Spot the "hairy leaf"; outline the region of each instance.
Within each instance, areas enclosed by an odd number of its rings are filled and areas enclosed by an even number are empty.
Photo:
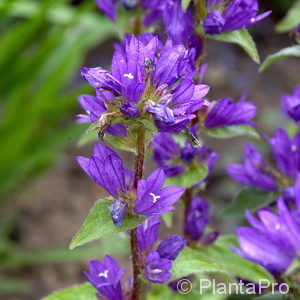
[[[268,205],[276,200],[276,195],[273,193],[261,190],[251,187],[250,187],[241,191],[238,195],[228,207],[221,213],[221,217],[228,219],[236,218],[234,219],[244,218],[244,213],[247,209],[252,212],[254,212]]]
[[[144,219],[132,216],[126,216],[123,220],[123,224],[119,226],[115,225],[112,221],[111,216],[109,210],[110,201],[107,199],[99,199],[94,205],[91,209],[88,215],[81,228],[72,240],[70,246],[70,250],[89,242],[100,238],[107,235],[116,233],[131,229],[137,227]]]
[[[228,273],[224,267],[213,260],[205,256],[200,252],[196,250],[186,247],[179,255],[175,261],[172,270],[173,280],[193,274],[200,273],[221,273],[226,274]]]
[[[261,72],[265,70],[271,65],[281,59],[287,57],[291,56],[292,57],[300,57],[300,45],[296,45],[290,47],[284,48],[277,52],[273,54],[268,56],[262,64],[259,69],[260,73]]]
[[[210,129],[205,129],[205,133],[206,133],[211,136],[217,138],[230,138],[239,136],[243,136],[243,135],[255,138],[259,138],[259,136],[255,129],[253,127],[246,125],[234,125],[230,126],[226,126]]]
[[[48,296],[41,299],[42,300],[93,300],[97,300],[96,294],[97,292],[93,286],[89,283],[85,283],[83,284],[77,285],[61,290],[55,292]]]

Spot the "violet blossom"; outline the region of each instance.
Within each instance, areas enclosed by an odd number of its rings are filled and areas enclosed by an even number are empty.
[[[286,271],[296,257],[297,252],[300,250],[300,229],[294,217],[292,212],[283,199],[279,197],[277,204],[278,214],[273,213],[270,209],[264,209],[259,211],[258,214],[260,221],[255,218],[248,212],[246,212],[246,218],[253,227],[238,227],[236,230],[239,243],[241,247],[241,250],[235,247],[231,247],[236,253],[245,258],[260,264],[274,275],[279,275]]]
[[[104,257],[103,263],[98,260],[91,260],[89,266],[89,272],[85,272],[86,277],[97,290],[101,294],[99,295],[104,297],[109,300],[122,300],[123,298],[122,296],[121,279],[125,271],[125,269],[119,267],[117,263],[113,258],[108,255]]]
[[[202,163],[206,164],[208,169],[208,173],[211,173],[212,170],[218,157],[218,154],[212,151],[209,147],[205,146],[197,147],[193,147],[190,142],[186,141],[184,146],[182,146],[175,141],[171,134],[165,133],[162,133],[155,135],[152,144],[154,147],[154,152],[153,157],[157,164],[162,168],[163,168],[167,177],[170,177],[179,175],[186,171],[190,164],[196,165]],[[193,126],[192,131],[193,135],[197,138],[197,134],[196,133],[198,126]]]
[[[277,191],[278,187],[276,179],[269,171],[266,163],[259,152],[257,151],[255,147],[250,144],[246,144],[244,150],[244,164],[232,164],[227,167],[227,171],[228,175],[232,177],[235,180],[239,182],[247,185],[257,187],[269,191]]]
[[[173,45],[172,41],[168,40],[162,49],[157,37],[139,39],[128,35],[121,46],[117,48],[112,61],[111,72],[105,70],[100,67],[94,68],[83,68],[81,73],[83,77],[95,89],[98,96],[94,101],[101,101],[99,105],[90,105],[88,112],[89,116],[93,116],[93,121],[98,129],[104,132],[119,117],[130,119],[135,118],[148,118],[152,116],[159,131],[166,132],[179,132],[187,126],[191,119],[195,118],[194,112],[198,110],[204,103],[203,97],[207,94],[209,87],[201,84],[195,84],[191,78],[195,75],[188,66],[190,57],[187,49],[182,45]],[[94,116],[99,117],[96,123]],[[102,108],[99,114],[99,106]]]
[[[181,197],[184,192],[184,188],[178,187],[169,186],[163,188],[165,177],[164,171],[161,169],[157,169],[150,174],[147,179],[139,180],[138,184],[137,193],[137,199],[135,203],[134,212],[140,214],[149,216],[154,215],[158,215],[163,214],[170,211],[174,209],[173,204]]]
[[[294,90],[294,93],[291,95],[282,95],[281,100],[281,102],[282,108],[286,115],[295,122],[299,125],[300,125],[300,85],[297,85]]]
[[[241,98],[239,102],[233,103],[231,98],[223,98],[216,102],[210,110],[206,115],[204,123],[204,127],[209,129],[223,126],[240,125],[248,125],[252,126],[256,124],[251,121],[255,116],[257,110],[254,103],[252,102],[245,101],[245,93]]]
[[[196,241],[201,237],[203,236],[206,225],[207,226],[209,219],[209,206],[208,202],[198,197],[193,197],[188,210],[184,225],[184,230],[187,235],[192,239],[190,240]]]
[[[204,20],[204,27],[205,33],[210,34],[219,34],[223,32],[228,32],[245,28],[254,24],[260,21],[268,16],[272,11],[268,11],[262,14],[258,15],[258,0],[231,0],[224,8],[214,9],[208,12],[207,16]],[[211,8],[210,2],[208,7]],[[218,6],[221,3],[217,3]]]

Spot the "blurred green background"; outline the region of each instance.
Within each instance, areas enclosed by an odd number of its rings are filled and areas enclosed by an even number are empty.
[[[73,235],[79,227],[92,204],[103,193],[80,170],[75,162],[75,155],[89,155],[90,147],[78,148],[76,144],[80,135],[85,131],[86,127],[75,123],[75,114],[80,111],[76,99],[80,94],[93,92],[79,76],[81,66],[109,66],[113,49],[112,45],[122,33],[129,18],[129,13],[120,13],[117,26],[100,13],[92,0],[81,1],[59,0],[0,0],[0,190],[0,299],[36,299],[56,289],[84,280],[82,272],[89,258],[100,257],[107,252],[122,256],[125,264],[129,248],[125,237],[120,235],[118,244],[110,239],[69,252],[67,246]],[[280,123],[284,126],[284,119],[280,114],[278,101],[280,93],[290,93],[299,76],[299,69],[292,58],[279,63],[262,75],[258,75],[257,66],[236,46],[211,42],[207,48],[209,67],[205,82],[213,86],[209,96],[211,100],[223,96],[239,97],[243,90],[248,90],[249,100],[255,101],[260,109],[261,129],[270,132]],[[241,187],[225,176],[224,165],[241,157],[244,139],[236,139],[232,141],[206,141],[217,150],[222,149],[222,157],[208,187],[205,196],[214,200],[213,210],[217,211],[232,199]],[[252,29],[259,50],[263,57],[291,44],[291,39],[286,35],[275,35],[273,26],[284,14],[293,1],[280,0],[272,1],[260,1],[264,9],[273,9],[272,17]],[[264,152],[269,153],[265,145],[259,145]],[[215,220],[213,225],[221,227],[220,221]]]

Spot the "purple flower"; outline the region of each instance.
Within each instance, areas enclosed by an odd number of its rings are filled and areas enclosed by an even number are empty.
[[[172,275],[170,271],[172,267],[172,261],[168,259],[164,258],[161,258],[158,252],[154,251],[153,251],[149,253],[147,260],[145,272],[145,275],[148,280],[154,282],[163,282],[167,281],[171,279]]]
[[[209,206],[208,202],[198,197],[194,197],[191,202],[186,219],[185,218],[184,230],[187,235],[193,240],[195,241],[199,239],[203,235],[205,228],[209,221]]]
[[[287,116],[297,123],[299,126],[300,124],[300,85],[297,85],[294,90],[294,93],[291,95],[282,95],[281,99],[281,103],[283,110]]]
[[[85,272],[86,277],[91,283],[99,292],[103,296],[110,300],[123,300],[122,293],[121,283],[120,281],[126,269],[121,269],[113,258],[108,255],[104,257],[103,263],[98,260],[91,260],[89,267],[89,273]]]
[[[139,250],[142,251],[150,251],[158,238],[158,229],[161,223],[160,220],[160,216],[154,215],[156,216],[151,216],[149,217],[142,223],[137,227],[138,241]]]
[[[165,177],[164,171],[161,169],[157,169],[150,174],[146,180],[139,180],[138,184],[137,193],[137,199],[134,208],[135,213],[151,216],[152,215],[158,215],[163,214],[174,209],[172,205],[181,197],[184,192],[184,189],[179,187],[173,187],[171,186],[163,188]]]
[[[244,151],[244,156],[245,156],[243,165],[239,164],[233,164],[228,166],[227,171],[228,175],[232,177],[235,180],[241,183],[248,185],[253,186],[269,191],[274,191],[278,190],[278,186],[276,180],[272,175],[268,173],[266,163],[260,154],[255,147],[250,144],[246,144]]]
[[[274,158],[276,162],[278,169],[284,174],[293,178],[296,178],[297,174],[300,170],[300,135],[298,132],[291,140],[285,130],[281,129],[277,129],[274,137],[270,139],[270,143],[273,151]]]
[[[271,210],[267,209],[260,210],[258,214],[260,221],[255,218],[248,212],[246,212],[246,216],[252,227],[238,227],[237,230],[238,239],[242,250],[232,247],[235,252],[245,258],[260,264],[263,266],[273,274],[278,275],[284,272],[291,264],[300,248],[300,229],[292,213],[285,203],[283,199],[279,198],[277,202],[278,215],[274,214]]]
[[[127,182],[130,181],[130,177],[127,171],[123,167],[122,159],[114,151],[98,142],[94,145],[94,155],[90,158],[81,157],[77,157],[77,160],[81,167],[94,181],[105,189],[109,194],[115,198],[115,202],[112,203],[109,208],[111,213],[113,222],[117,225],[121,225],[122,220],[126,213],[126,204],[124,200],[126,192],[128,191],[128,186]]]
[[[176,259],[178,255],[183,249],[186,245],[186,240],[179,235],[174,234],[168,237],[162,241],[159,245],[156,250],[159,254],[161,258],[165,258],[173,261],[174,260]]]
[[[167,35],[170,36],[175,43],[181,43],[186,44],[192,34],[193,28],[193,20],[192,15],[189,9],[185,12],[182,10],[181,1],[179,0],[142,0],[142,7],[150,11],[146,15],[144,19],[144,25],[149,26],[162,18],[164,24]]]
[[[177,176],[184,172],[190,163],[194,165],[198,162],[207,164],[209,172],[209,174],[212,170],[218,157],[217,153],[214,152],[209,148],[205,146],[199,147],[194,147],[187,141],[183,147],[176,143],[171,134],[165,133],[161,133],[154,136],[152,143],[154,147],[154,152],[153,157],[157,164],[164,170],[167,177]],[[196,129],[192,129],[193,133],[196,137]],[[177,162],[174,164],[175,160]]]
[[[223,98],[218,101],[207,115],[205,119],[204,124],[205,128],[213,128],[223,126],[239,125],[244,124],[253,126],[254,124],[251,120],[256,114],[256,106],[251,102],[244,101],[244,97],[243,95],[239,102],[233,104],[231,98]]]
[[[232,0],[225,8],[223,12],[217,10],[213,10],[207,14],[207,16],[204,20],[204,29],[207,34],[218,34],[222,32],[227,32],[242,29],[251,25],[263,19],[269,15],[271,11],[266,12],[262,14],[258,15],[258,0]]]
[[[114,0],[95,0],[97,6],[102,10],[105,15],[113,21],[115,21],[116,17],[116,6],[118,2],[123,5],[124,8],[129,10],[130,9],[134,8],[138,3],[138,0],[118,0],[120,1]]]
[[[147,33],[137,38],[128,34],[122,44],[116,46],[116,51],[113,58],[110,72],[99,67],[95,68],[83,68],[81,72],[83,77],[96,90],[97,96],[94,100],[88,95],[88,106],[85,101],[84,109],[88,111],[88,116],[84,116],[85,120],[89,119],[97,124],[97,128],[102,132],[109,130],[109,126],[115,126],[114,121],[117,117],[128,118],[148,118],[152,116],[158,129],[163,132],[179,132],[187,126],[191,119],[195,118],[194,112],[198,110],[204,103],[203,97],[207,94],[209,87],[201,84],[195,84],[191,78],[196,74],[190,67],[191,53],[182,45],[173,45],[170,38],[163,47],[157,38]]]

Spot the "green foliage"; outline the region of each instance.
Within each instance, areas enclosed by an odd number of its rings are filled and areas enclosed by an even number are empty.
[[[298,0],[296,0],[293,5],[289,10],[285,16],[275,27],[276,31],[281,33],[289,31],[295,29],[298,24],[299,22],[300,24],[300,1]]]
[[[217,138],[229,138],[241,136],[248,136],[254,138],[259,138],[259,136],[255,129],[253,127],[246,125],[233,125],[231,126],[227,126],[210,129],[205,129],[205,133],[209,135],[210,136]]]
[[[300,45],[296,45],[290,47],[284,48],[273,54],[268,56],[262,64],[259,69],[260,72],[264,71],[271,65],[281,59],[287,57],[300,57]]]
[[[111,202],[107,199],[99,199],[94,205],[91,209],[88,215],[81,228],[72,240],[70,246],[70,250],[89,242],[100,238],[106,235],[110,235],[127,230],[134,228],[140,224],[144,219],[132,216],[126,216],[123,220],[123,224],[119,226],[114,225],[112,221],[111,216],[109,212],[109,206]]]
[[[274,292],[276,293],[269,293],[261,296],[255,297],[254,296],[253,300],[282,300],[286,299],[284,295],[279,292]],[[291,296],[287,299],[291,300],[294,298]]]
[[[259,265],[245,259],[241,257],[234,252],[228,247],[233,246],[239,247],[235,236],[228,235],[224,235],[219,237],[216,242],[212,245],[208,247],[201,249],[201,253],[214,260],[221,265],[227,270],[228,270],[233,277],[238,276],[242,278],[257,282],[261,279],[266,279],[270,281],[270,282],[274,282],[272,275]]]
[[[200,164],[196,167],[192,166],[187,170],[183,173],[177,176],[169,177],[166,178],[165,182],[165,186],[177,186],[181,187],[186,188],[190,187],[198,182],[203,179],[207,175],[208,171],[207,166],[204,164]]]
[[[219,273],[228,274],[226,269],[222,265],[207,257],[202,254],[202,253],[187,247],[181,251],[179,255],[175,261],[172,270],[173,280],[193,274],[212,273]]]
[[[0,277],[0,295],[4,295],[21,293],[29,289],[29,285],[27,281],[21,279],[9,278],[4,278]]]
[[[0,260],[0,270],[17,268],[52,263],[63,263],[77,261],[85,261],[97,257],[102,257],[108,253],[112,255],[128,255],[130,249],[128,240],[126,236],[122,234],[118,234],[112,238],[107,236],[101,238],[100,246],[99,244],[79,248],[72,251],[66,248],[54,248],[37,250],[32,252],[21,251],[12,247],[5,254],[4,258]]]
[[[2,3],[0,30],[0,73],[6,75],[1,77],[0,90],[0,109],[1,115],[0,130],[2,145],[0,152],[0,194],[5,195],[15,190],[19,184],[38,174],[51,164],[57,157],[60,147],[77,138],[82,129],[73,122],[64,123],[67,113],[72,111],[77,105],[75,100],[79,94],[90,91],[82,81],[82,86],[74,88],[71,83],[78,76],[80,67],[88,50],[117,33],[109,20],[93,11],[94,6],[84,4],[73,7],[67,5],[66,1],[53,0],[39,1],[21,0],[23,1],[11,1],[9,6]]]
[[[191,2],[191,0],[181,0],[182,10],[185,11],[186,11],[189,6]]]
[[[257,63],[260,63],[260,60],[256,45],[251,36],[247,30],[248,29],[240,29],[242,30],[238,30],[230,32],[225,32],[220,34],[210,35],[206,35],[208,38],[220,41],[232,43],[236,44],[243,48],[248,55]]]
[[[83,283],[85,284],[76,285],[72,287],[68,288],[55,292],[52,294],[48,296],[41,299],[42,300],[93,300],[97,300],[96,293],[97,292],[93,286],[89,283]]]
[[[254,212],[272,203],[276,200],[276,195],[273,193],[261,190],[251,187],[243,189],[228,207],[221,213],[221,217],[228,219],[238,219],[244,217],[244,213],[247,208],[250,212]]]
[[[162,213],[162,217],[161,215],[163,221],[168,228],[171,228],[173,223],[173,211],[170,211],[170,212],[163,214]]]

